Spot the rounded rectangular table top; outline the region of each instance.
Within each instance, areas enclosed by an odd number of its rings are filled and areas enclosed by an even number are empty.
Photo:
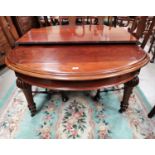
[[[16,47],[13,51],[8,54],[6,60],[7,65],[12,69],[20,73],[31,76],[36,77],[48,79],[65,80],[92,80],[105,78],[122,75],[139,69],[146,64],[149,60],[148,56],[141,48],[134,45],[96,45],[94,46],[90,45],[58,46],[20,46]]]
[[[80,26],[52,26],[32,29],[20,38],[20,39],[15,43],[20,45],[27,44],[53,44],[80,44],[78,43],[84,44],[89,43],[93,44],[100,43],[104,44],[109,43],[136,43],[137,41],[135,37],[133,36],[123,28],[121,27],[114,28],[116,27],[110,27],[103,25],[82,25]]]

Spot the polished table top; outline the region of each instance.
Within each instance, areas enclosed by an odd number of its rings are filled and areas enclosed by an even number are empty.
[[[133,36],[123,28],[121,27],[113,28],[115,27],[110,27],[103,25],[85,25],[81,26],[52,26],[32,29],[19,39],[16,43],[20,45],[27,44],[53,44],[72,44],[70,43],[79,44],[84,44],[89,43],[93,44],[102,43],[102,44],[107,43],[128,43],[128,44],[137,42],[136,38]]]
[[[36,77],[48,79],[65,80],[90,80],[107,78],[121,75],[132,72],[137,70],[146,64],[149,60],[148,56],[140,47],[133,45],[94,45],[96,46],[89,45],[85,45],[63,46],[54,45],[52,46],[20,46],[15,48],[7,57],[6,61],[9,67],[14,70],[20,73],[31,76]]]

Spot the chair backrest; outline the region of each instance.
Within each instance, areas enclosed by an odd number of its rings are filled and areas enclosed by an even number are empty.
[[[128,30],[131,34],[137,38],[137,39],[142,40],[140,44],[141,47],[144,48],[152,34],[153,29],[155,25],[155,17],[143,16],[139,17],[136,17],[135,20],[132,25],[130,29],[129,27]]]
[[[114,16],[114,22],[115,26],[124,27],[128,27],[129,25],[130,24],[131,24],[135,21],[136,17],[134,16]]]
[[[142,16],[140,17],[136,17],[136,18],[131,27],[131,28],[128,29],[128,31],[138,39],[140,39],[142,37],[146,27],[147,17],[148,16]]]
[[[77,25],[76,21],[78,20],[76,19],[80,19],[81,20],[81,24],[79,25],[87,25],[85,24],[90,25],[94,25],[99,24],[97,25],[102,25],[104,24],[104,20],[105,16],[61,16],[59,17],[60,25],[61,25],[63,19],[67,19],[69,21],[69,25]],[[108,16],[108,21],[110,26],[112,26],[112,16]]]
[[[104,21],[106,18],[106,25],[110,26],[111,28],[113,25],[113,18],[115,17],[111,16],[91,16],[87,17],[90,18],[90,24],[95,25],[104,25]]]
[[[51,21],[48,16],[39,16],[37,17],[40,27],[44,27],[52,25],[51,22]]]
[[[38,17],[38,18],[40,25],[40,27],[54,25],[95,25],[99,24],[97,25],[102,25],[104,24],[104,20],[106,16],[56,16],[58,17],[54,16],[48,16],[50,17],[45,16],[42,16]],[[107,16],[107,21],[109,26],[112,26],[113,24],[113,16]],[[58,22],[56,23],[52,22],[55,20]]]
[[[35,28],[39,27],[39,25],[38,21],[37,16],[12,16],[12,19],[17,31],[20,37],[21,36],[23,35],[31,29],[31,28]]]
[[[68,19],[69,16],[60,16],[58,17],[59,25],[65,25],[63,24],[65,19],[67,21],[69,22]],[[68,23],[68,24],[69,24],[70,23]]]
[[[8,40],[9,44],[13,47],[15,46],[15,42],[19,37],[19,36],[14,25],[10,16],[0,16],[0,25],[2,29],[2,31],[3,31],[5,35]]]
[[[147,25],[146,25],[148,29],[146,30],[148,31],[144,32],[144,37],[143,41],[141,45],[142,48],[144,48],[148,41],[151,36],[152,34],[153,36],[153,30],[155,26],[155,17],[153,17],[151,21],[149,26]]]
[[[105,16],[97,16],[98,21],[98,25],[103,25],[104,24],[104,20]]]
[[[76,17],[74,16],[68,16],[69,25],[76,25]]]

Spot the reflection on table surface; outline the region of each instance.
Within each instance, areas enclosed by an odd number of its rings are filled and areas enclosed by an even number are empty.
[[[17,42],[18,44],[27,43],[70,43],[68,42],[76,43],[91,42],[89,43],[96,42],[101,42],[105,43],[112,42],[121,42],[134,43],[136,42],[136,38],[134,37],[128,32],[123,28],[119,27],[115,28],[116,27],[110,27],[103,25],[89,25],[73,26],[69,26],[65,25],[67,26],[51,26],[47,27],[39,28],[32,29],[23,36]]]

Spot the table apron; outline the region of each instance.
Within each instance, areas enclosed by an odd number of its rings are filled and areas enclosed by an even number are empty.
[[[121,84],[123,84],[131,80],[137,76],[138,76],[139,72],[139,70],[136,71],[122,75],[108,78],[106,78],[98,80],[80,81],[71,81],[55,80],[43,79],[29,76],[19,73],[16,72],[17,79],[18,78],[19,78],[24,81],[24,82],[33,86],[37,86],[39,87],[46,88],[54,90],[74,91],[82,91],[91,90],[95,90],[103,88],[106,88],[114,86]]]

